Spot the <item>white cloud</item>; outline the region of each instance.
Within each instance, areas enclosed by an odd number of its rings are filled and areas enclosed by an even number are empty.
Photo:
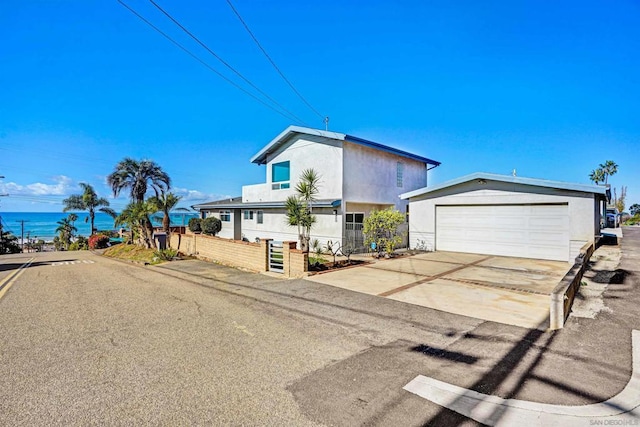
[[[0,193],[7,193],[10,195],[21,195],[44,196],[48,195],[61,196],[67,195],[73,187],[72,184],[72,179],[63,175],[52,177],[53,184],[37,183],[22,185],[12,182],[4,183],[0,182]]]
[[[225,195],[206,193],[196,190],[191,190],[183,188],[172,188],[172,192],[177,195],[182,197],[181,202],[201,202],[219,200],[226,198],[230,198],[232,196]]]

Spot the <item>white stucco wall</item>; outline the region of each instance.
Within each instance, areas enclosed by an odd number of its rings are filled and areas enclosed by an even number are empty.
[[[289,196],[295,193],[294,188],[304,170],[312,168],[320,175],[319,193],[316,199],[342,199],[342,171],[343,167],[342,150],[342,141],[306,135],[298,135],[282,146],[278,150],[267,157],[266,172],[266,179],[265,183],[247,186],[243,186],[242,199],[243,203],[267,201],[284,201]],[[272,190],[272,164],[290,161],[290,189]]]
[[[569,224],[570,252],[568,261],[573,261],[578,254],[580,249],[585,243],[594,241],[594,236],[598,231],[594,226],[595,199],[593,194],[564,190],[490,181],[485,184],[480,184],[474,181],[448,188],[411,199],[409,221],[410,247],[414,248],[419,245],[424,244],[427,249],[435,249],[435,224],[436,206],[451,205],[527,204],[567,203],[569,212]]]
[[[252,242],[257,238],[269,238],[279,241],[298,241],[298,234],[297,227],[289,226],[286,222],[286,215],[284,209],[263,209],[263,224],[258,224],[255,212],[253,220],[245,220],[243,214],[242,225],[242,230],[243,236]],[[333,215],[333,209],[329,208],[314,208],[313,213],[316,217],[316,222],[313,226],[311,232],[311,239],[318,239],[322,245],[326,245],[327,241],[331,240],[341,242],[342,240],[343,218],[342,212],[338,209],[337,215]]]
[[[408,202],[400,199],[399,194],[425,187],[427,183],[427,171],[424,163],[404,157],[349,142],[344,142],[343,150],[344,154],[343,174],[344,184],[343,199],[348,202],[352,202],[376,204],[392,204],[403,213]],[[397,186],[397,162],[403,163],[403,178],[402,187]]]
[[[234,216],[234,210],[229,210],[231,218],[229,222],[222,221],[222,225],[221,230],[217,235],[218,237],[230,239],[234,239],[234,223],[235,225]],[[219,210],[207,211],[203,211],[204,218],[213,217],[220,219],[220,211],[225,211],[229,209],[220,209]]]

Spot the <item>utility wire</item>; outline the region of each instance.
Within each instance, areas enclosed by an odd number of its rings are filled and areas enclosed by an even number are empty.
[[[270,56],[259,42],[242,17],[236,9],[230,0],[226,0],[229,6],[240,21],[255,43],[259,48],[274,68],[283,79],[300,99],[317,115],[323,120],[326,118],[316,110],[301,94],[294,86],[291,82],[283,73]]]
[[[289,120],[295,119],[294,121],[305,123],[301,120],[296,118],[296,116],[291,114],[288,116],[283,112],[278,110],[242,87],[218,71],[203,60],[194,54],[185,47],[176,41],[153,24],[121,0],[116,0],[124,7],[141,20],[167,39],[176,46],[224,80],[241,91],[266,107]]]
[[[308,126],[304,121],[288,110],[274,99],[263,91],[218,55],[203,42],[193,34],[171,15],[153,0],[149,1],[168,18],[194,40],[199,44],[213,56],[244,81],[266,98],[293,117],[299,122]]]

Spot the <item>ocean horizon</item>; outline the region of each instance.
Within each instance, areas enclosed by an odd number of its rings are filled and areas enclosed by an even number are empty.
[[[74,224],[78,230],[76,234],[88,237],[91,233],[87,212],[5,212],[0,214],[0,219],[3,231],[8,231],[20,239],[24,227],[24,238],[36,239],[42,239],[46,241],[52,241],[57,234],[55,230],[60,225],[56,223],[66,217],[71,213],[75,213],[79,218]],[[105,213],[97,212],[95,215],[94,225],[99,231],[111,230],[115,230],[114,219]],[[196,213],[172,213],[170,216],[172,225],[186,225],[190,218],[200,216]],[[161,225],[162,213],[158,213],[159,219],[152,218],[154,225]]]

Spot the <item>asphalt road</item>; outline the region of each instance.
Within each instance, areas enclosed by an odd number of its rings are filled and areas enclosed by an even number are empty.
[[[487,322],[300,280],[283,280],[197,261],[177,261],[153,268],[123,263],[85,252],[62,252],[0,257],[0,285],[33,255],[33,264],[21,271],[0,302],[0,425],[476,425],[471,421],[401,389],[419,373],[486,393],[550,403],[583,404],[606,399],[624,387],[630,375],[630,327],[638,328],[637,316],[621,307],[612,328],[613,311],[602,319],[582,319],[560,333],[546,333]],[[625,288],[627,299],[637,307],[637,281]],[[613,306],[625,302],[612,299]]]

